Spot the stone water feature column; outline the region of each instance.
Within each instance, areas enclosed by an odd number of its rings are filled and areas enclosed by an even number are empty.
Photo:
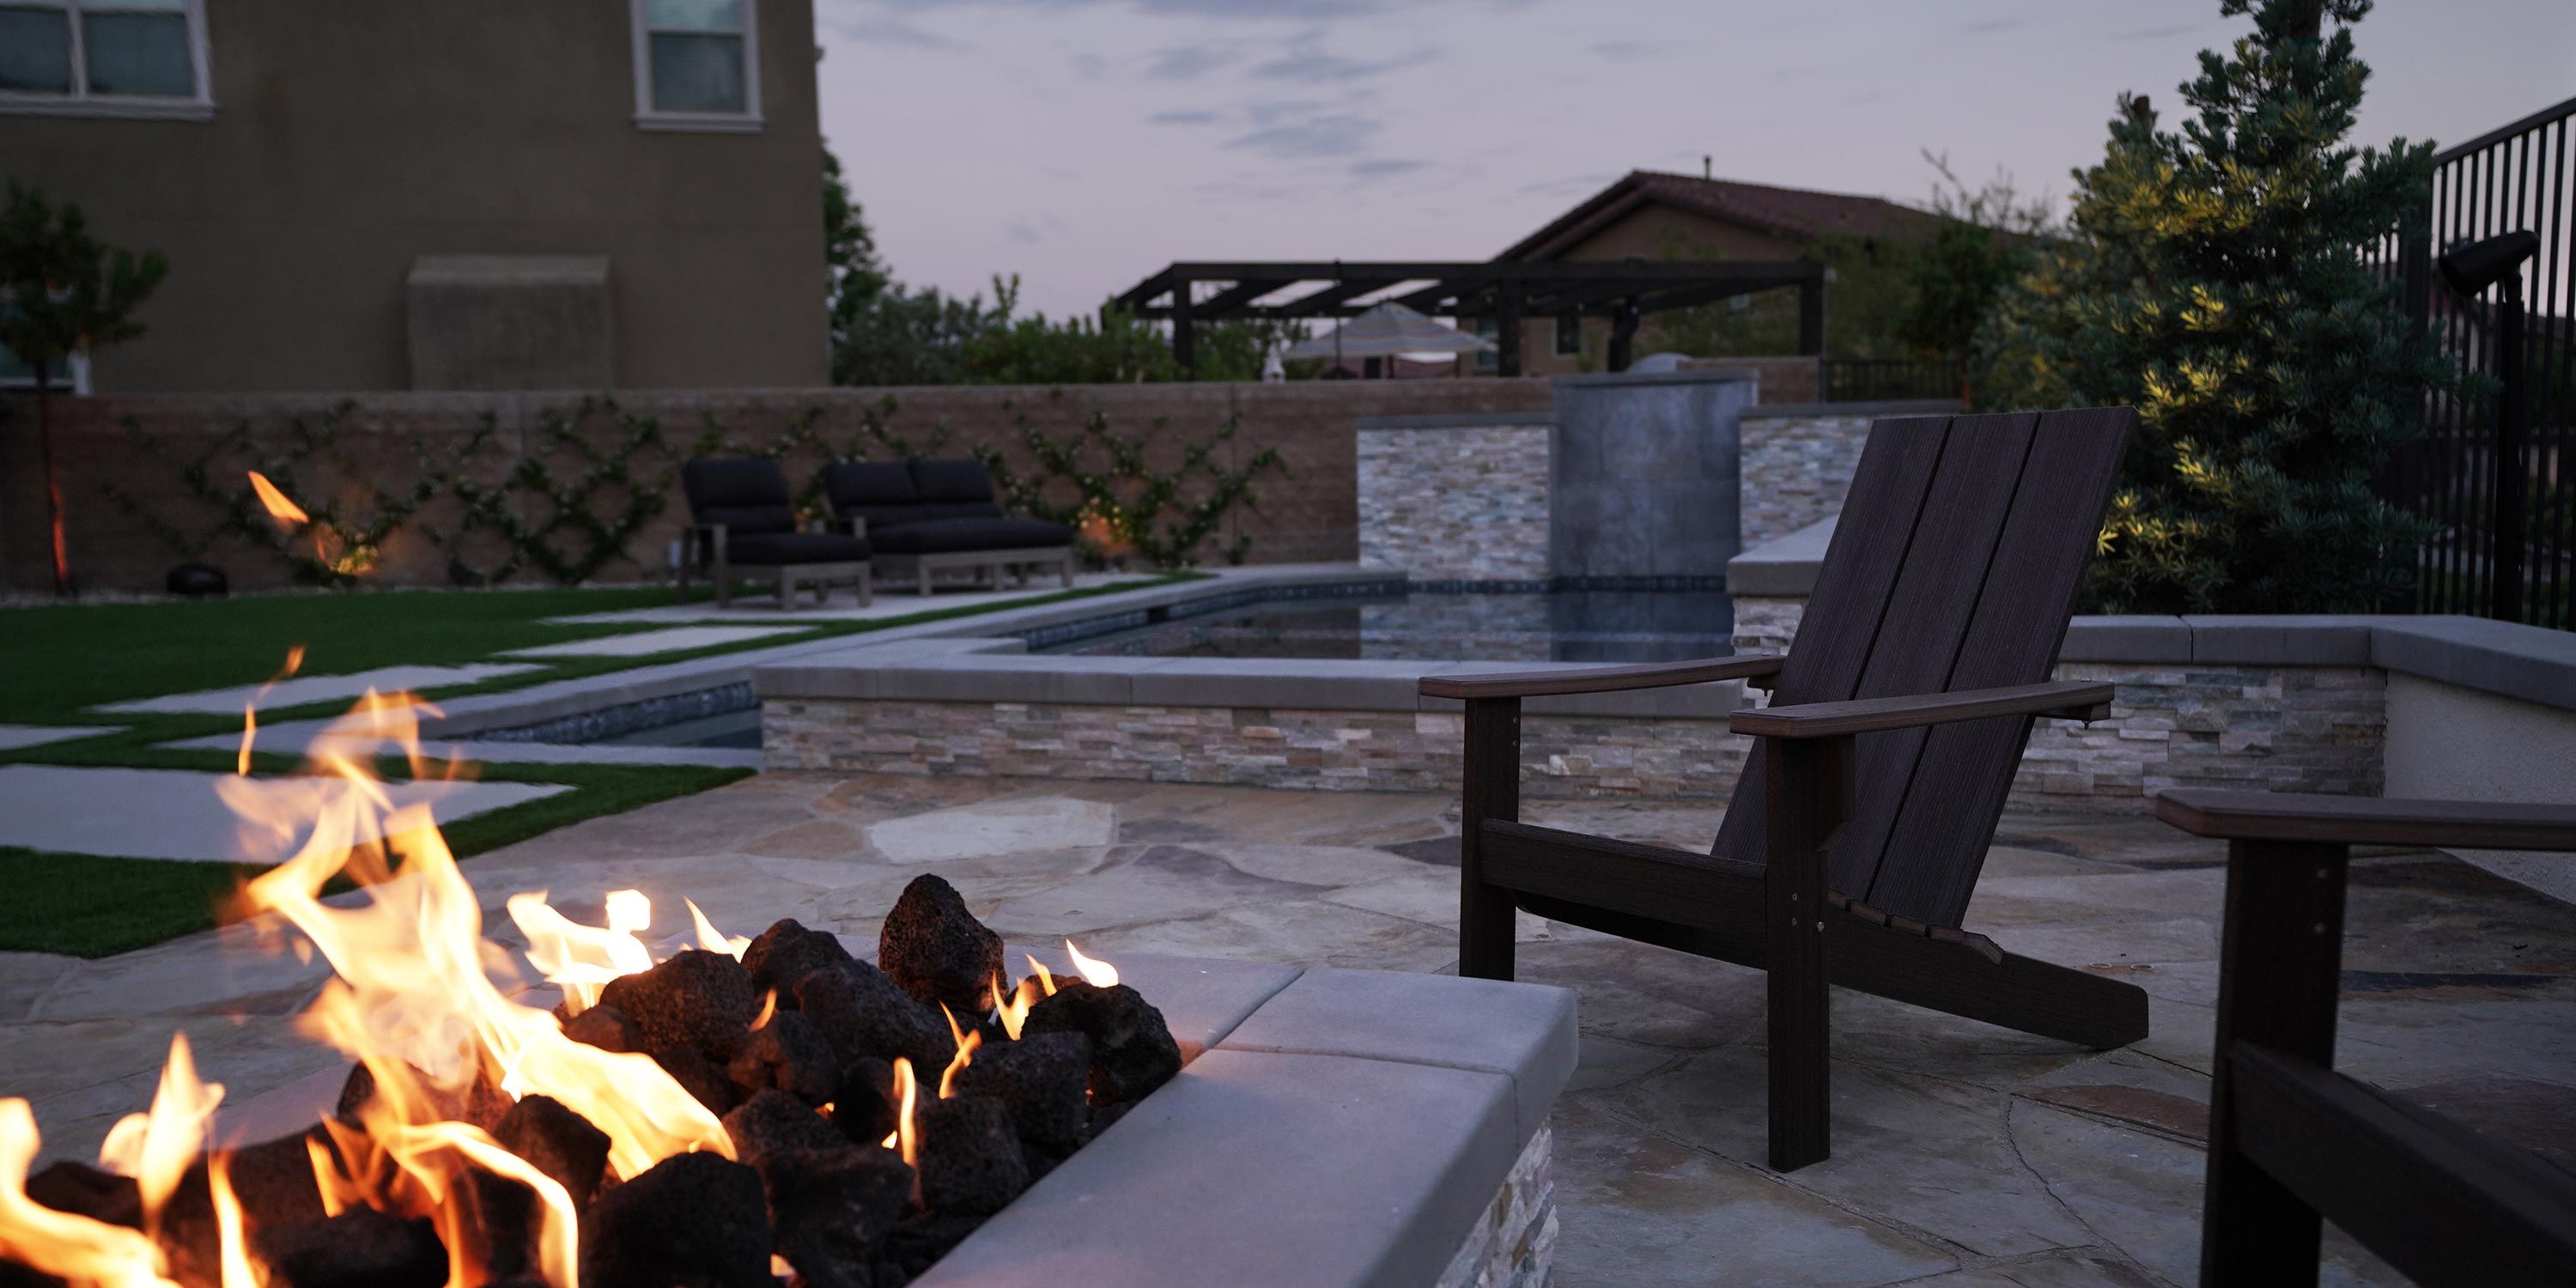
[[[1549,498],[1549,572],[1556,577],[1722,577],[1739,549],[1740,469],[1739,417],[1756,398],[1756,383],[1750,372],[1721,370],[1559,377],[1552,382],[1555,420]]]

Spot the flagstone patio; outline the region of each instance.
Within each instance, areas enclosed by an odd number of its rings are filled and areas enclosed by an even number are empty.
[[[2154,1035],[2129,1049],[2100,1054],[1847,992],[1835,993],[1835,1158],[1783,1178],[1758,1165],[1763,1152],[1762,988],[1756,973],[1523,917],[1522,976],[1579,990],[1583,1063],[1554,1116],[1562,1229],[1556,1285],[1935,1284],[1963,1288],[2176,1285],[2193,1281],[2223,852],[2143,818],[2010,815],[1981,880],[1970,923],[2010,949],[2132,979],[2152,995]],[[595,921],[601,891],[632,885],[655,897],[658,931],[683,931],[687,895],[729,932],[752,933],[780,916],[866,936],[906,881],[937,871],[996,929],[1025,942],[1069,935],[1100,956],[1146,951],[1431,972],[1454,969],[1456,826],[1452,798],[1117,783],[1060,784],[768,774],[717,791],[573,826],[468,862],[498,939],[513,938],[499,904],[517,889],[548,889],[566,910]],[[2576,910],[2434,853],[2377,853],[2355,862],[2340,1059],[2345,1067],[2576,1166]],[[0,1092],[33,1098],[50,1155],[88,1155],[115,1117],[147,1102],[171,1028],[188,1031],[203,1069],[241,1100],[334,1063],[291,1030],[322,969],[261,950],[256,926],[237,926],[100,962],[0,954]],[[1720,818],[1709,805],[1588,801],[1534,803],[1534,820],[1642,840],[1703,847]],[[2330,1235],[2327,1283],[2401,1282],[2342,1238]]]

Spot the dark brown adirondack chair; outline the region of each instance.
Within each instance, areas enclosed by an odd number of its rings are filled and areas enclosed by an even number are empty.
[[[1511,979],[1515,909],[1768,972],[1769,1161],[1784,1172],[1828,1157],[1828,984],[2098,1048],[2121,1046],[2147,1034],[2147,997],[2138,987],[2011,954],[1959,929],[2034,717],[2087,718],[2111,699],[2111,684],[2048,681],[2136,413],[2117,408],[2022,414],[1905,417],[1876,423],[1789,654],[1584,670],[1425,678],[1421,692],[1466,703],[1460,974]],[[1732,678],[1772,688],[1772,706],[1735,715],[1732,728],[1759,740],[1708,856],[1519,823],[1519,700],[1532,696],[1657,688]]]

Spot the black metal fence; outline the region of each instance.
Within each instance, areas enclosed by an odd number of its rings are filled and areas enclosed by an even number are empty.
[[[2389,240],[2369,249],[2369,259],[2396,275],[2411,322],[2427,329],[2462,374],[2487,378],[2429,403],[2426,439],[2394,460],[2385,482],[2389,499],[2437,524],[2436,535],[2423,551],[2417,611],[2491,616],[2562,628],[2576,627],[2576,484],[2561,469],[2576,450],[2576,296],[2576,151],[2571,151],[2572,99],[2437,155],[2427,237]],[[2474,299],[2460,298],[2435,271],[2434,256],[2456,245],[2525,229],[2539,237],[2539,253],[2523,267],[2521,286],[2529,320],[2522,328],[2523,416],[2508,424],[2495,380],[2503,369],[2504,285],[2491,286]]]
[[[1954,361],[1875,360],[1822,358],[1819,372],[1820,402],[1839,402],[1961,398],[1963,390],[1962,366]]]

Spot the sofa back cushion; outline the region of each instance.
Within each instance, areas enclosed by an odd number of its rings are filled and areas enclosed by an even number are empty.
[[[988,470],[979,459],[968,458],[944,460],[912,460],[910,466],[919,504],[915,519],[998,518],[1002,515]]]
[[[695,521],[702,524],[723,524],[735,533],[787,532],[796,529],[795,515],[784,473],[776,461],[759,458],[698,458],[685,463],[682,472],[683,489]]]

